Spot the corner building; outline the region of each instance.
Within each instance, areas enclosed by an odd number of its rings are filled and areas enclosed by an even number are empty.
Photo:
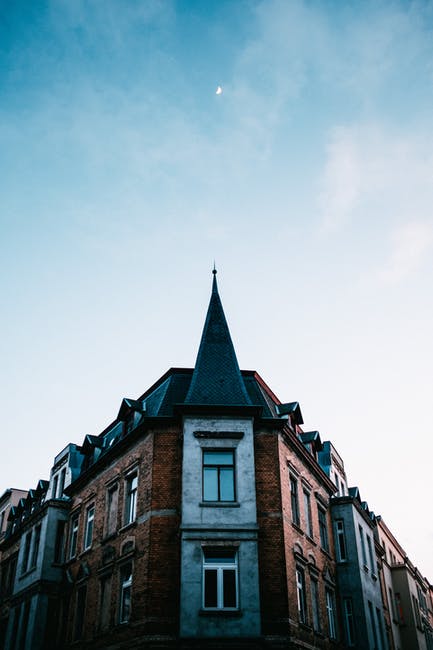
[[[65,600],[69,612],[65,629],[58,632],[64,647],[85,648],[331,648],[342,647],[335,593],[335,563],[329,504],[336,487],[316,461],[322,446],[318,432],[303,432],[301,411],[298,402],[281,403],[255,371],[240,371],[223,310],[214,273],[211,297],[194,370],[173,368],[137,399],[123,399],[117,418],[98,436],[86,436],[81,448],[82,460],[80,474],[65,490],[70,499],[69,529],[65,551]]]

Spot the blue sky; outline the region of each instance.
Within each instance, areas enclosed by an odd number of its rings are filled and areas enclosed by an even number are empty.
[[[171,366],[193,366],[210,293],[212,264],[216,259],[221,294],[241,367],[257,369],[283,401],[299,400],[307,427],[332,440],[345,460],[349,480],[390,527],[420,570],[433,580],[433,522],[425,515],[430,491],[432,362],[433,136],[433,6],[432,2],[182,1],[59,0],[32,2],[0,2],[0,253],[2,444],[0,493],[9,486],[27,488],[48,475],[52,459],[69,441],[80,442],[87,433],[97,434],[115,417],[123,396],[136,397]]]

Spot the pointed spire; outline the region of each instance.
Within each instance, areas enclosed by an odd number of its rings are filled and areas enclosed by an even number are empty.
[[[216,276],[217,272],[214,263],[213,274],[212,291],[195,367],[190,386],[185,402],[190,404],[235,405],[251,405],[239,367],[218,291]]]

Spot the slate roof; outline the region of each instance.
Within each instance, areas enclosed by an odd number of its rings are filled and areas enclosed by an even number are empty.
[[[214,270],[212,292],[204,327],[191,383],[185,399],[185,404],[203,405],[248,406],[252,404],[244,383],[238,364],[235,352],[219,295],[216,278],[216,271]]]

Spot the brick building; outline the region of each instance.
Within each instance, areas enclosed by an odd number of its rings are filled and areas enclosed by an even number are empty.
[[[302,413],[297,402],[282,404],[255,371],[240,371],[214,277],[211,298],[194,370],[172,368],[137,399],[123,399],[117,419],[98,436],[87,436],[81,448],[83,459],[80,476],[65,490],[70,497],[70,520],[65,569],[72,588],[65,596],[69,612],[65,643],[78,648],[163,646],[202,647],[211,644],[249,647],[284,644],[299,647],[334,647],[340,635],[335,596],[335,561],[328,504],[335,487],[316,460],[321,444],[318,432],[302,432]]]
[[[212,292],[194,369],[172,368],[137,399],[123,399],[116,419],[98,435],[87,435],[80,446],[70,444],[56,456],[49,481],[42,481],[10,513],[1,549],[0,584],[7,586],[0,594],[2,640],[0,647],[9,650],[77,648],[176,648],[187,650],[194,648],[337,648],[355,644],[348,643],[347,620],[338,591],[346,567],[336,522],[344,520],[346,560],[353,555],[355,569],[360,567],[359,527],[363,528],[379,558],[379,564],[369,557],[371,580],[366,585],[364,568],[359,575],[359,602],[367,602],[367,614],[355,630],[366,648],[380,647],[368,621],[368,599],[381,611],[380,590],[377,574],[382,565],[380,548],[373,538],[374,519],[347,485],[343,462],[330,442],[322,443],[318,431],[304,431],[300,405],[295,401],[282,403],[255,371],[240,370],[220,299],[214,271]],[[344,598],[354,598],[349,579]],[[431,588],[425,580],[423,593]]]

